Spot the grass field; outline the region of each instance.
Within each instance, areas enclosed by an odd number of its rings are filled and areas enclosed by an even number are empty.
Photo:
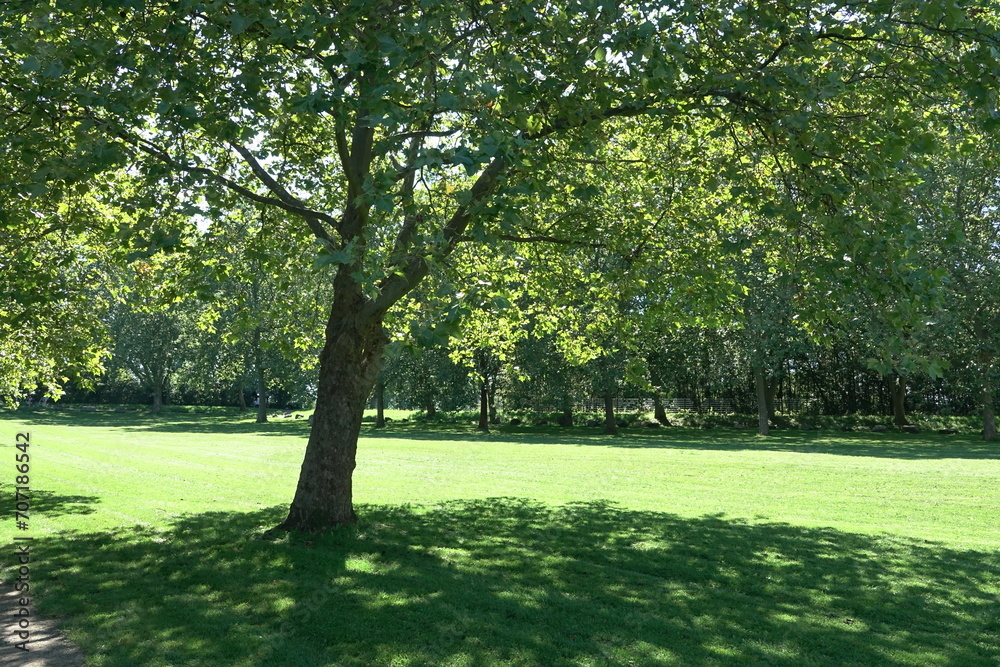
[[[42,613],[65,616],[63,626],[94,665],[784,665],[1000,665],[1000,449],[967,436],[781,432],[765,440],[745,431],[660,429],[607,437],[588,429],[503,428],[485,436],[465,424],[427,426],[394,422],[388,429],[364,431],[354,480],[360,525],[321,536],[287,535],[271,542],[262,532],[280,521],[293,493],[308,427],[303,419],[259,425],[230,414],[174,414],[159,418],[129,414],[51,412],[0,414],[0,489],[13,510],[14,433],[30,430],[34,588]],[[10,518],[0,525],[0,537],[9,545],[15,526]]]

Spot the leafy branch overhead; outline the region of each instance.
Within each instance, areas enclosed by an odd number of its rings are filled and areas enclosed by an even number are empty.
[[[957,81],[982,98],[987,45],[976,45],[990,27],[949,3],[871,3],[863,15],[855,5],[780,7],[719,4],[491,2],[336,3],[330,7],[282,2],[153,2],[124,5],[116,12],[64,12],[41,2],[6,17],[4,82],[10,89],[9,116],[31,127],[47,122],[89,143],[80,163],[102,154],[118,164],[136,164],[152,179],[165,168],[181,173],[210,205],[225,205],[220,189],[298,216],[334,252],[351,251],[346,273],[373,280],[370,310],[381,313],[425,275],[429,262],[444,260],[475,226],[489,229],[494,195],[551,166],[556,142],[585,151],[601,139],[600,125],[612,117],[643,115],[666,127],[696,116],[760,133],[796,167],[818,169],[846,161],[872,172],[884,153],[902,149],[916,129],[896,120],[899,147],[869,144],[855,135],[857,118],[921,100],[903,92],[919,89],[927,95]],[[527,232],[507,236],[547,239]]]

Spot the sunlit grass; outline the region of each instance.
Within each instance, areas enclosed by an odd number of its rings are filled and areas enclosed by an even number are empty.
[[[259,536],[280,520],[294,489],[308,427],[304,418],[260,426],[233,416],[45,413],[20,422],[11,414],[0,421],[1,455],[11,461],[4,498],[12,485],[14,431],[30,428],[35,505],[31,533],[37,539],[36,588],[43,611],[67,616],[65,625],[95,665],[383,665],[996,664],[1000,657],[1000,455],[973,438],[784,432],[765,440],[743,431],[649,430],[609,438],[587,429],[511,429],[480,436],[467,424],[439,425],[431,432],[411,423],[364,431],[354,486],[362,520],[358,526],[318,537],[293,535],[271,542]],[[8,542],[14,526],[8,520],[0,528]]]

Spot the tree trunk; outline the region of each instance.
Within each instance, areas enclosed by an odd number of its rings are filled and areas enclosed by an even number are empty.
[[[562,415],[560,418],[560,426],[565,427],[572,427],[574,424],[573,405],[572,400],[568,395],[564,395],[562,401],[561,410],[562,408]]]
[[[268,410],[268,397],[266,380],[264,370],[261,363],[256,363],[256,379],[258,398],[259,399],[257,413],[256,423],[268,423],[268,418],[267,412]]]
[[[895,426],[902,426],[908,424],[905,414],[905,406],[906,384],[904,377],[897,374],[892,378],[892,407]]]
[[[477,428],[477,430],[485,432],[489,431],[489,404],[487,384],[484,380],[481,380],[480,387],[480,407],[479,422]]]
[[[778,382],[776,378],[772,377],[766,380],[765,387],[765,402],[768,419],[773,420],[776,415],[775,404],[775,398],[778,386]]]
[[[284,530],[321,531],[335,526],[353,523],[356,519],[352,502],[352,476],[356,463],[356,450],[365,406],[378,375],[384,349],[388,341],[378,317],[366,323],[359,322],[360,289],[343,294],[338,289],[326,328],[325,344],[320,356],[320,368],[316,409],[295,495],[287,517],[278,528]]]
[[[758,364],[753,364],[753,373],[758,415],[758,428],[760,436],[769,436],[769,418],[767,400],[767,389],[765,376],[763,368]]]
[[[152,399],[152,414],[160,414],[163,404],[163,383],[162,379],[159,379],[153,383],[152,392],[153,392]]]
[[[993,388],[989,381],[989,377],[986,377],[981,394],[981,401],[983,413],[983,437],[984,441],[996,441],[998,436],[996,424],[994,396]]]
[[[669,421],[663,404],[661,391],[656,390],[653,397],[654,403],[654,418],[663,425],[667,425]]]
[[[984,441],[997,441],[998,435],[995,417],[995,408],[991,405],[983,409],[983,423],[984,421],[983,437]]]
[[[426,419],[433,419],[436,415],[436,408],[434,400],[429,400],[426,405],[425,412],[426,410]]]
[[[994,441],[998,438],[996,423],[993,378],[994,357],[990,343],[990,330],[982,321],[976,320],[973,325],[975,334],[980,343],[979,359],[981,371],[981,379],[982,383],[980,395],[980,401],[983,413],[983,441]]]
[[[489,418],[489,422],[492,424],[498,424],[499,422],[497,410],[495,403],[495,399],[496,391],[495,382],[489,384],[489,387],[487,393],[487,398]]]
[[[609,392],[604,394],[605,416],[605,421],[604,434],[616,435],[618,431],[615,417],[613,397],[611,393]]]
[[[241,412],[246,412],[248,409],[245,399],[245,393],[241,382],[237,386],[239,401],[238,405]]]
[[[384,408],[385,402],[384,398],[385,388],[385,382],[380,380],[376,384],[376,422],[375,424],[376,428],[383,428],[385,425]]]

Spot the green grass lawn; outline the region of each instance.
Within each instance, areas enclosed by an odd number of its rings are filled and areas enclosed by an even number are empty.
[[[41,412],[0,414],[0,488],[11,511],[15,432],[30,429],[34,590],[42,612],[65,617],[63,626],[95,665],[745,665],[1000,665],[1000,449],[969,436],[780,432],[766,440],[746,431],[650,429],[607,438],[594,429],[510,428],[480,436],[466,423],[427,426],[396,422],[380,432],[365,426],[354,480],[360,525],[321,536],[287,535],[269,542],[261,534],[281,520],[295,486],[308,428],[304,419],[260,425],[231,414],[173,414],[158,418],[133,414]],[[10,517],[0,525],[0,536],[8,544],[16,531]]]

